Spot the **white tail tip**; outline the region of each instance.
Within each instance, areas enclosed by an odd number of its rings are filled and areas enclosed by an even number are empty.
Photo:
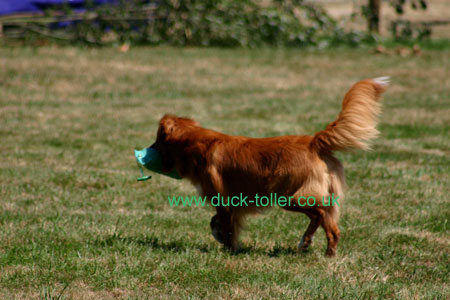
[[[382,77],[378,77],[373,79],[374,82],[384,87],[387,87],[389,84],[390,79],[389,76],[384,76]]]

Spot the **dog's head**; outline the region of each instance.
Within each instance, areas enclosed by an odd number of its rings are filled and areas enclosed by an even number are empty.
[[[162,159],[162,170],[165,172],[170,172],[175,168],[180,166],[183,159],[183,154],[184,150],[188,145],[191,134],[200,125],[195,121],[187,118],[177,117],[173,115],[166,115],[160,120],[155,143],[151,147],[158,151],[161,155]]]

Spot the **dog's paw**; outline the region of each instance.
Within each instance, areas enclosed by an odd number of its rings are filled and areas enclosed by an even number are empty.
[[[307,251],[312,241],[312,237],[310,240],[305,240],[302,236],[302,238],[299,243],[297,249],[299,252],[303,252]]]
[[[219,219],[217,215],[216,215],[211,219],[210,224],[212,234],[216,241],[217,241],[222,244],[224,244],[224,243],[221,232],[221,225]]]
[[[327,249],[325,253],[325,256],[330,257],[332,257],[336,256],[336,249]]]

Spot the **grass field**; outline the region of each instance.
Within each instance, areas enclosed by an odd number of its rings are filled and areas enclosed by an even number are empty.
[[[449,296],[450,250],[449,221],[450,213],[450,52],[428,50],[420,57],[374,55],[365,50],[302,51],[294,50],[245,50],[137,48],[123,54],[114,49],[49,48],[0,48],[0,299],[98,299],[443,299]],[[210,234],[209,222],[214,210],[209,207],[169,207],[167,196],[194,195],[196,190],[187,183],[156,175],[148,182],[136,182],[139,173],[133,155],[133,148],[147,146],[154,140],[158,119],[168,112],[194,118],[205,126],[231,134],[258,137],[292,134],[313,134],[334,119],[340,109],[343,94],[358,79],[389,75],[393,83],[384,98],[384,109],[379,128],[381,133],[370,152],[339,153],[338,157],[345,163],[348,187],[340,224],[342,234],[337,256],[331,259],[324,257],[326,241],[323,231],[319,229],[309,254],[296,254],[296,246],[307,225],[307,217],[276,208],[249,220],[241,238],[242,250],[237,256],[224,251]]]

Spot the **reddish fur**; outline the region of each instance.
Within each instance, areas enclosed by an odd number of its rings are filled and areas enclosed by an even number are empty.
[[[266,138],[253,138],[238,136],[232,136],[200,127],[198,123],[190,119],[167,115],[161,119],[156,143],[152,146],[162,153],[163,169],[169,171],[174,168],[185,178],[189,179],[193,184],[201,187],[203,195],[210,199],[219,193],[225,197],[242,194],[252,199],[256,194],[260,196],[272,193],[286,197],[313,196],[318,200],[333,194],[338,196],[341,204],[345,182],[342,164],[333,156],[332,151],[367,147],[366,143],[376,135],[376,118],[380,108],[378,100],[385,87],[373,80],[364,80],[354,85],[344,98],[342,110],[337,120],[329,124],[325,130],[319,132],[314,136],[285,136]],[[318,226],[323,226],[328,240],[327,255],[331,256],[335,254],[340,233],[337,224],[339,212],[337,206],[307,206],[301,207],[282,207],[286,209],[305,213],[311,220],[299,247],[304,249],[308,247]],[[258,212],[260,208],[253,206],[243,206],[216,207],[217,213],[211,222],[212,229],[216,226],[220,227],[220,239],[229,249],[236,250],[238,246],[238,236],[245,215]]]

